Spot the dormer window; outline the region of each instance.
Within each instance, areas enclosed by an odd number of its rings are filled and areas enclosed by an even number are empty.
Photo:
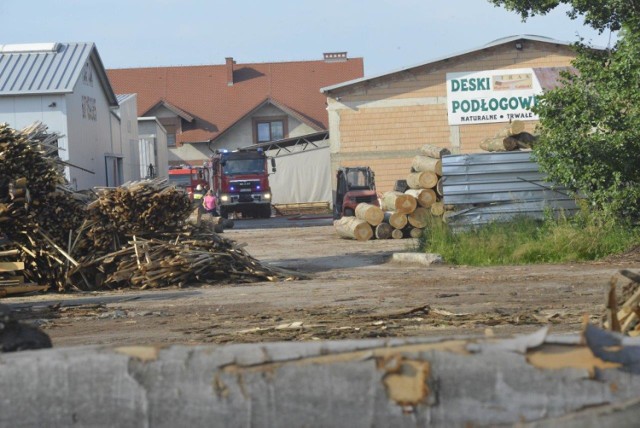
[[[280,117],[276,118],[258,118],[254,119],[254,133],[255,137],[254,139],[256,143],[261,143],[283,139],[286,135],[288,131],[287,128],[287,122],[286,117]]]

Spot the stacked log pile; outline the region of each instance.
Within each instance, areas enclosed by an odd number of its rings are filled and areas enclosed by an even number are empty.
[[[487,138],[480,143],[480,149],[487,151],[494,152],[513,151],[531,149],[538,138],[534,135],[524,131],[525,127],[523,121],[514,120],[498,132],[495,136]]]
[[[382,195],[380,208],[367,204],[359,204],[356,208],[355,217],[344,217],[334,222],[335,229],[340,237],[360,240],[379,239],[389,239],[416,238],[420,237],[431,216],[442,216],[444,212],[444,206],[442,198],[442,167],[441,160],[442,156],[450,154],[449,150],[425,143],[419,150],[419,154],[414,157],[410,171],[405,180],[398,180],[395,190],[387,192]]]
[[[167,180],[147,180],[129,183],[118,188],[102,188],[86,192],[76,192],[69,187],[64,178],[63,169],[66,164],[57,156],[56,135],[46,134],[46,127],[40,124],[19,132],[1,124],[0,129],[0,263],[7,263],[0,275],[0,286],[34,284],[60,291],[73,289],[94,290],[102,288],[184,286],[199,283],[250,282],[297,277],[280,269],[263,266],[234,242],[218,236],[214,221],[190,224],[187,220],[192,211],[189,199],[185,192],[167,184]]]

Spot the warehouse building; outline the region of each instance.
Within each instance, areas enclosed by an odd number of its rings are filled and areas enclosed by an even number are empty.
[[[331,170],[335,171],[342,166],[369,166],[375,171],[379,193],[392,190],[396,180],[405,178],[418,148],[427,143],[447,148],[454,154],[481,152],[479,145],[484,138],[492,137],[514,119],[525,121],[526,131],[533,132],[538,119],[528,108],[535,103],[535,96],[556,85],[559,71],[568,68],[575,55],[570,44],[539,36],[513,36],[492,42],[482,47],[376,76],[357,79],[320,89],[328,97],[329,129],[331,140]]]
[[[71,166],[66,168],[65,174],[70,183],[77,189],[86,189],[96,186],[117,186],[125,180],[125,153],[129,152],[128,141],[136,138],[124,137],[119,128],[121,116],[117,111],[119,104],[110,84],[96,47],[93,43],[40,43],[26,44],[0,45],[0,122],[8,123],[14,129],[21,129],[40,121],[46,125],[49,131],[61,135],[58,140],[59,156]]]

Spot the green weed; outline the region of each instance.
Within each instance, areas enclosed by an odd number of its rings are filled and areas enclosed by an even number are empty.
[[[640,229],[631,225],[602,220],[602,217],[583,212],[569,219],[564,217],[556,219],[549,216],[543,221],[533,219],[526,217],[518,217],[508,222],[495,222],[484,226],[454,231],[438,218],[433,218],[421,239],[420,247],[423,251],[440,254],[447,263],[463,265],[482,266],[545,263],[561,263],[594,260],[610,255],[623,252],[640,243]]]

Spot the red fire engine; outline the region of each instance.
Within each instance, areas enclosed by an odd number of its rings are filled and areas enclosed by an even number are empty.
[[[210,170],[206,167],[193,167],[189,165],[181,165],[183,166],[171,167],[168,172],[169,183],[183,189],[188,193],[190,198],[193,199],[193,193],[199,183],[205,191],[210,188]]]
[[[268,178],[269,175],[267,157],[263,151],[259,150],[244,151],[240,150],[230,152],[223,150],[215,153],[209,162],[211,173],[211,188],[217,197],[220,215],[226,218],[231,212],[238,212],[245,216],[260,218],[267,218],[271,216],[271,200],[272,196]],[[271,158],[272,172],[275,172],[275,160]]]

